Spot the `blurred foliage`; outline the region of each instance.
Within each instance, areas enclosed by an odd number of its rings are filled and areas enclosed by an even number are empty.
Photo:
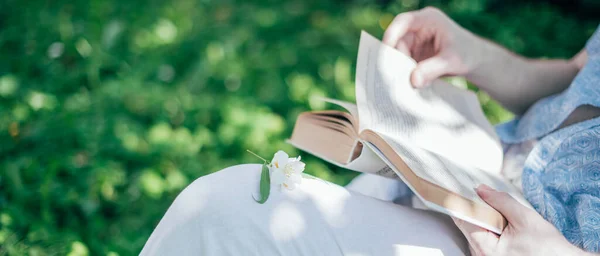
[[[257,161],[246,148],[268,157],[279,148],[297,156],[300,152],[285,143],[298,113],[311,109],[323,109],[323,103],[309,100],[315,94],[353,101],[353,73],[358,40],[361,28],[379,37],[396,13],[417,9],[430,4],[439,6],[459,23],[479,34],[524,55],[535,57],[570,57],[580,49],[597,24],[543,3],[530,3],[497,9],[498,1],[473,0],[428,1],[406,0],[389,2],[317,0],[259,1],[210,0],[130,1],[103,0],[73,1],[4,0],[0,4],[0,195],[0,254],[19,255],[67,254],[72,255],[124,255],[137,254],[175,196],[194,179],[231,165]],[[307,172],[343,185],[356,174],[329,165],[305,153]],[[493,122],[507,120],[511,116],[482,93],[483,109]],[[452,79],[456,83],[466,83],[460,79]]]

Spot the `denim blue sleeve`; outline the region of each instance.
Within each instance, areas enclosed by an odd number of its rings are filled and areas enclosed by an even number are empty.
[[[585,66],[580,71],[567,89],[560,93],[541,99],[534,104],[521,116],[509,122],[502,124],[497,127],[497,133],[503,142],[512,144],[534,139],[538,139],[548,134],[557,129],[564,120],[578,107],[584,105],[588,105],[600,107],[600,25],[599,28],[589,40],[586,45],[586,50],[588,54],[588,59]]]
[[[542,216],[560,230],[565,237],[573,244],[588,251],[595,252],[600,252],[600,118],[596,118],[565,129],[550,135],[539,142],[526,161],[523,173],[523,191],[525,196]]]
[[[524,115],[504,124],[499,125],[496,130],[503,143],[514,144],[530,140],[539,140],[525,161],[522,177],[522,186],[525,197],[543,217],[557,227],[570,242],[586,250],[596,252],[600,251],[600,117],[558,129],[561,123],[579,106],[588,105],[600,107],[600,26],[586,44],[588,59],[585,65],[565,91],[540,100],[531,106]]]

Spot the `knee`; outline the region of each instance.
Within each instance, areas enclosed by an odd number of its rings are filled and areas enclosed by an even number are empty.
[[[189,185],[179,194],[166,213],[146,244],[142,255],[162,255],[181,254],[182,250],[201,251],[206,251],[208,245],[220,244],[213,239],[219,239],[227,236],[229,232],[244,224],[243,220],[239,220],[239,214],[244,212],[252,195],[259,185],[261,165],[255,164],[247,164],[229,167],[214,173],[199,178]],[[196,242],[189,244],[190,239]]]
[[[243,164],[229,167],[208,175],[198,178],[184,189],[177,197],[173,203],[169,211],[173,210],[179,213],[185,213],[193,215],[212,215],[224,211],[229,211],[235,208],[235,203],[241,200],[245,201],[249,198],[256,192],[259,185],[261,165],[257,164]]]
[[[257,180],[260,176],[262,165],[258,164],[242,164],[225,168],[221,170],[198,178],[184,189],[181,193],[181,195],[192,194],[198,191],[212,190],[216,191],[226,190],[234,188],[247,187],[251,184],[250,180]]]

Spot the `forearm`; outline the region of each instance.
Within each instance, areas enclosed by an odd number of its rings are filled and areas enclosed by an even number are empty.
[[[480,50],[481,60],[476,67],[467,75],[467,79],[489,94],[493,98],[497,100],[504,106],[511,111],[517,114],[524,113],[533,103],[542,98],[562,91],[567,88],[579,70],[578,66],[574,60],[538,60],[528,59],[517,55],[493,43],[482,40]]]

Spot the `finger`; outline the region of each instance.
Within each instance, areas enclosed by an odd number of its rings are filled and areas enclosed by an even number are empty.
[[[410,31],[414,31],[420,29],[423,25],[424,21],[423,20],[421,11],[414,11],[412,12],[408,12],[397,15],[394,19],[390,24],[384,33],[383,39],[383,43],[392,46],[396,46],[399,40],[403,37]]]
[[[424,87],[428,85],[434,80],[446,74],[450,73],[451,64],[448,57],[443,54],[439,54],[428,59],[426,59],[418,63],[416,68],[413,71],[411,75],[411,81],[414,87],[419,88]]]
[[[529,214],[528,209],[508,194],[504,192],[499,192],[484,184],[477,187],[476,192],[485,202],[498,211],[504,216],[511,225],[516,226],[523,224],[523,220],[525,220]]]
[[[479,227],[464,221],[453,217],[452,218],[457,226],[462,232],[469,243],[470,247],[475,251],[477,255],[490,255],[494,251],[499,240],[499,237],[485,229]]]
[[[390,24],[384,33],[383,42],[391,46],[395,46],[400,38],[404,37],[408,31],[416,32],[423,28],[436,29],[442,19],[447,18],[442,12],[435,8],[430,7],[426,7],[420,10],[402,13],[396,16]]]
[[[410,32],[409,32],[402,38],[396,43],[395,48],[401,52],[408,56],[412,56],[411,49],[413,45],[414,41],[414,33]]]

